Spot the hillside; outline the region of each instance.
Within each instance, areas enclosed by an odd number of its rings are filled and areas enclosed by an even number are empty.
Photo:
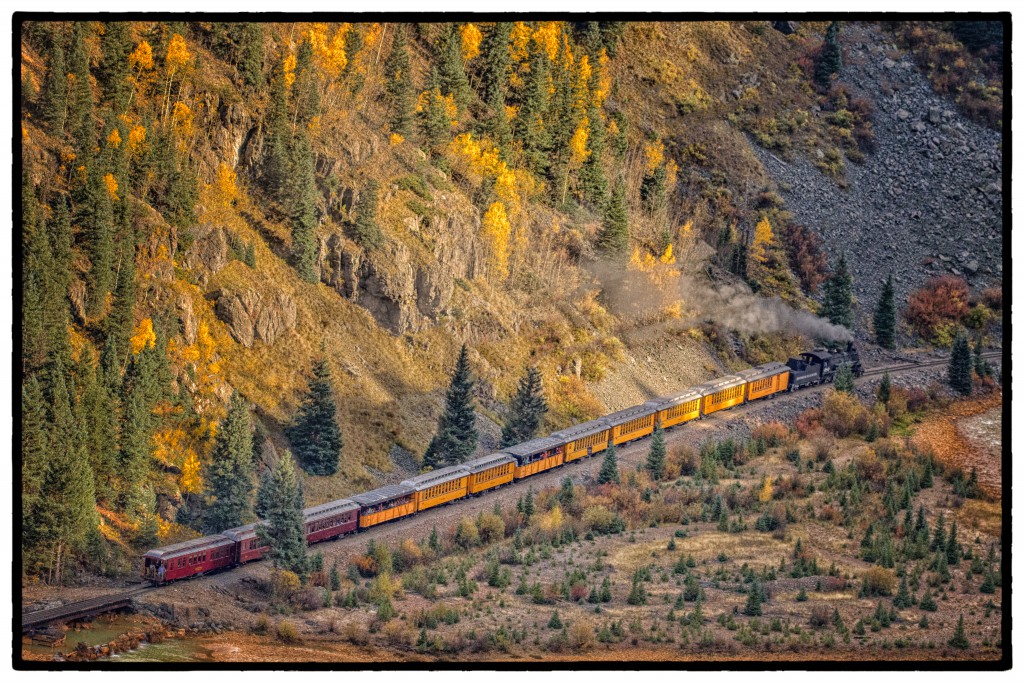
[[[60,580],[68,551],[78,565],[111,572],[127,570],[130,550],[201,531],[216,436],[235,391],[252,410],[257,473],[291,447],[286,429],[295,420],[317,361],[326,361],[344,441],[337,475],[302,477],[305,501],[315,504],[414,474],[435,431],[459,347],[468,348],[482,455],[496,448],[516,383],[530,365],[540,368],[550,408],[539,431],[544,433],[754,364],[776,359],[849,332],[816,317],[831,259],[844,250],[852,265],[861,339],[888,267],[921,262],[897,277],[900,298],[945,267],[967,275],[973,292],[1001,285],[1001,146],[998,127],[974,123],[912,65],[887,27],[851,25],[839,35],[846,62],[824,86],[813,81],[826,24],[551,22],[492,24],[229,24],[201,22],[30,23],[22,26],[23,290],[23,476],[26,573]],[[68,511],[57,513],[44,502],[54,488],[73,490]],[[959,249],[967,230],[988,239],[978,247]]]

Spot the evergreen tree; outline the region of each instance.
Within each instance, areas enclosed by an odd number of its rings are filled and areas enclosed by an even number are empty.
[[[397,28],[390,52],[384,64],[385,91],[389,113],[389,124],[392,132],[405,136],[409,135],[413,118],[415,102],[409,52],[406,41],[406,24],[399,24]]]
[[[87,220],[86,229],[90,267],[88,278],[87,312],[92,316],[98,316],[102,314],[106,302],[106,298],[113,288],[115,275],[114,268],[114,236],[115,232],[114,213],[110,195],[99,170],[95,167],[90,170],[88,184],[88,201],[90,213]]]
[[[912,599],[909,592],[909,588],[905,574],[901,579],[897,594],[893,600],[893,606],[902,609],[912,607]]]
[[[301,488],[290,452],[286,451],[278,461],[266,483],[269,489],[258,496],[266,502],[266,511],[264,523],[256,527],[257,533],[263,543],[270,546],[269,556],[275,568],[291,571],[304,578],[309,572],[309,559],[306,554],[305,524],[303,514],[304,503]]]
[[[841,364],[835,375],[834,384],[835,390],[851,394],[854,394],[854,379],[851,364]]]
[[[821,314],[834,324],[843,326],[852,331],[854,324],[852,293],[852,277],[848,270],[845,255],[841,254],[835,270],[831,277],[824,284],[824,298]]]
[[[955,339],[951,353],[948,372],[948,381],[950,386],[959,393],[966,396],[971,394],[973,389],[973,365],[971,351],[967,338],[964,334],[960,332]]]
[[[292,156],[292,168],[294,175],[294,194],[292,198],[292,255],[296,269],[300,277],[307,282],[314,283],[318,280],[316,239],[315,232],[317,224],[316,205],[316,186],[314,157],[307,130],[304,126],[297,137]]]
[[[891,274],[886,281],[877,307],[874,314],[874,324],[876,340],[881,347],[888,349],[895,349],[896,305],[895,307],[893,280]]]
[[[959,543],[957,539],[957,523],[955,519],[951,526],[949,535],[946,544],[946,554],[948,566],[957,566],[962,556],[962,551]]]
[[[34,373],[26,378],[22,385],[21,438],[21,481],[22,503],[21,517],[23,534],[21,547],[26,550],[32,547],[38,542],[39,538],[32,524],[32,512],[40,494],[50,451],[50,421],[47,408],[47,401],[38,374]]]
[[[879,387],[877,396],[880,403],[887,405],[891,397],[891,380],[887,369],[883,374]]]
[[[101,84],[104,99],[117,114],[124,113],[128,106],[131,87],[128,79],[130,74],[128,57],[133,48],[131,37],[131,27],[128,22],[114,21],[105,23],[105,30],[101,40],[102,56],[99,66],[98,80]]]
[[[260,476],[259,483],[256,492],[256,496],[253,511],[258,519],[264,519],[269,512],[270,502],[270,493],[272,489],[273,471],[272,467],[266,467]]]
[[[450,138],[451,128],[451,120],[448,114],[444,97],[440,87],[440,78],[436,69],[432,67],[427,89],[426,104],[422,111],[420,126],[422,135],[425,143],[432,156],[439,157]]]
[[[499,101],[504,110],[504,101],[507,93],[511,67],[511,58],[509,50],[509,44],[513,23],[509,22],[497,22],[494,26],[485,36],[481,46],[481,56],[480,91],[481,99],[493,108]]]
[[[954,634],[948,642],[948,646],[960,649],[966,649],[970,647],[970,643],[966,636],[963,615],[961,611]]]
[[[489,113],[485,122],[484,129],[491,137],[498,149],[501,159],[509,163],[511,159],[512,129],[509,122],[504,96],[500,93],[495,93],[487,102]]]
[[[68,97],[67,89],[68,84],[64,50],[56,36],[52,36],[50,50],[47,61],[47,68],[43,87],[42,100],[42,116],[53,134],[59,136],[63,134],[67,115]]]
[[[842,57],[841,48],[838,41],[839,21],[833,21],[828,27],[821,50],[815,64],[815,80],[822,85],[827,85],[831,79],[833,73],[837,73],[842,67]]]
[[[664,432],[659,424],[654,430],[649,452],[647,457],[646,466],[652,477],[656,481],[660,480],[664,475],[664,468],[666,451],[664,437]]]
[[[604,207],[607,200],[608,183],[604,173],[603,158],[606,145],[606,126],[597,107],[592,104],[588,109],[587,117],[590,127],[590,133],[588,141],[591,153],[584,162],[580,172],[580,183],[583,199],[592,207]]]
[[[118,448],[117,439],[117,421],[119,409],[112,391],[103,376],[103,371],[98,365],[91,346],[85,345],[75,371],[80,397],[78,404],[78,423],[81,427],[82,441],[94,478],[96,500],[110,503],[114,502],[117,473]]]
[[[212,498],[204,518],[204,527],[208,533],[215,533],[242,525],[252,520],[253,493],[252,450],[252,438],[248,408],[244,400],[236,392],[232,397],[227,417],[218,430],[212,454],[212,460],[207,479],[208,491]]]
[[[765,596],[763,587],[756,579],[751,585],[747,595],[747,599],[742,613],[748,616],[762,616],[762,605],[765,600]]]
[[[980,335],[976,340],[973,350],[974,354],[974,370],[980,379],[990,375],[990,369],[987,363],[983,358],[982,355],[984,351],[982,338]],[[55,250],[55,261],[56,259],[56,248]]]
[[[615,443],[609,442],[599,471],[597,480],[598,484],[605,484],[611,482],[620,483],[620,478]]]
[[[342,446],[342,434],[337,421],[335,401],[330,383],[330,371],[325,360],[321,359],[315,363],[307,395],[292,426],[286,430],[286,435],[297,457],[305,470],[311,474],[325,476],[332,475],[337,472]]]
[[[247,22],[242,25],[238,51],[239,55],[239,62],[238,67],[244,83],[251,88],[257,88],[263,85],[264,79],[263,75],[264,47],[263,24],[256,22]]]
[[[91,171],[91,163],[96,134],[93,118],[93,109],[94,105],[90,83],[89,59],[86,47],[86,38],[87,26],[85,22],[74,22],[71,47],[69,52],[68,69],[73,77],[68,92],[68,107],[67,128],[73,138],[76,156],[75,164],[86,166],[87,172]]]
[[[529,41],[529,71],[524,77],[524,84],[520,108],[514,121],[515,125],[514,129],[515,137],[521,141],[526,167],[535,174],[541,176],[546,175],[550,142],[546,122],[548,111],[549,90],[551,86],[549,61],[542,47],[535,41]]]
[[[526,521],[529,521],[535,513],[534,493],[531,486],[528,490],[523,503],[522,512]]]
[[[509,419],[502,431],[500,447],[503,448],[530,440],[536,435],[541,420],[548,409],[546,399],[543,393],[542,377],[540,372],[535,366],[529,368],[525,376],[520,379],[517,391],[511,402]]]
[[[379,186],[376,180],[370,180],[365,189],[361,192],[354,208],[355,218],[352,228],[352,234],[355,241],[367,250],[377,249],[384,244],[384,236],[376,220],[377,212]]]
[[[267,127],[266,150],[263,171],[264,177],[272,198],[282,204],[288,204],[288,185],[291,174],[291,158],[289,152],[289,146],[291,135],[287,107],[287,88],[285,80],[284,58],[276,60],[271,81],[271,93]]]
[[[296,57],[295,79],[292,86],[294,112],[294,123],[296,127],[307,127],[309,122],[320,114],[321,105],[318,76],[313,64],[313,50],[309,40],[303,40],[299,45]]]
[[[27,172],[23,172],[22,191],[22,253],[23,257],[22,282],[23,293],[22,324],[22,361],[25,370],[41,367],[52,359],[52,343],[56,341],[55,323],[61,322],[55,316],[56,295],[53,278],[56,273],[52,248],[40,218],[40,208],[37,201],[34,187]],[[66,335],[66,329],[61,332]]]
[[[466,73],[464,59],[462,53],[462,42],[458,23],[448,23],[440,41],[438,59],[438,71],[439,83],[442,94],[451,94],[460,112],[464,111],[470,101],[472,94]]]
[[[625,195],[625,185],[620,179],[616,184],[610,200],[606,209],[602,229],[597,238],[597,247],[606,254],[614,258],[620,258],[624,256],[629,246],[629,229]]]
[[[926,611],[937,611],[937,604],[934,599],[930,590],[930,588],[926,588],[925,592],[919,602],[919,609]]]
[[[475,427],[476,416],[472,404],[472,394],[474,383],[470,373],[467,347],[463,344],[447,391],[445,410],[439,419],[437,432],[432,439],[424,456],[424,466],[434,469],[463,462],[472,454],[476,447],[478,439],[478,433]]]

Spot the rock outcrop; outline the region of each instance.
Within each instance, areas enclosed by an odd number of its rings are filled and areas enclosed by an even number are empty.
[[[191,228],[194,238],[192,243],[186,251],[182,263],[183,267],[193,272],[199,283],[204,286],[208,283],[210,276],[216,273],[227,265],[229,261],[229,248],[227,235],[222,227],[205,224]]]
[[[251,288],[238,294],[224,289],[216,294],[216,314],[227,326],[234,339],[247,348],[251,348],[256,341],[272,344],[287,332],[295,329],[297,318],[297,308],[294,300],[290,295],[280,291],[265,294]]]

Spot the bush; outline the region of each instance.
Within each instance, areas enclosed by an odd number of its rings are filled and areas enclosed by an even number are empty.
[[[840,437],[846,437],[854,433],[866,433],[869,421],[868,411],[854,395],[844,392],[829,390],[824,398],[821,410],[821,416],[822,424],[827,430]]]
[[[480,543],[480,535],[476,524],[470,517],[463,517],[460,521],[455,534],[455,542],[464,549],[472,548]]]
[[[621,519],[604,505],[598,505],[587,508],[584,512],[582,517],[583,531],[592,531],[599,534],[606,534],[615,533],[621,530],[624,526]]]
[[[811,294],[816,293],[820,285],[825,281],[828,268],[828,260],[824,250],[822,238],[816,231],[795,223],[788,223],[785,227],[783,233],[789,263],[804,289]]]
[[[272,599],[276,601],[287,601],[291,598],[293,594],[301,588],[301,581],[296,573],[286,570],[273,570],[271,577],[271,583]]]
[[[928,340],[934,340],[941,327],[959,324],[968,312],[969,289],[967,283],[964,279],[948,275],[944,275],[929,280],[925,285],[911,293],[904,311],[907,321],[919,335]]]
[[[790,440],[790,429],[785,425],[776,421],[758,425],[752,429],[751,438],[754,442],[762,440],[766,443],[768,447],[777,447],[786,443]]]
[[[832,613],[826,605],[816,605],[812,607],[809,619],[809,623],[812,628],[819,630],[828,626],[831,621]]]
[[[695,474],[699,466],[700,461],[697,453],[688,445],[682,444],[672,449],[667,468],[671,470],[674,466],[678,468],[680,476],[691,476]]]
[[[887,569],[880,567],[874,567],[862,573],[862,589],[865,597],[880,596],[891,596],[897,584],[896,578],[893,572]]]
[[[276,632],[276,638],[282,642],[291,644],[300,642],[300,640],[296,626],[292,623],[288,621],[282,621],[277,625]]]
[[[588,650],[594,646],[596,639],[595,633],[593,628],[590,624],[579,620],[575,620],[568,629],[568,635],[569,645],[572,651],[582,652]]]
[[[420,563],[423,559],[423,551],[419,544],[409,538],[405,538],[395,554],[394,559],[395,569],[400,572],[408,570]]]
[[[503,539],[505,534],[505,523],[502,517],[492,512],[484,512],[479,515],[477,524],[481,541],[486,544],[498,541]]]
[[[413,636],[408,626],[400,621],[391,621],[383,626],[381,632],[385,641],[389,646],[394,647],[406,648],[411,646],[413,642]]]
[[[364,578],[371,578],[376,576],[379,571],[379,566],[375,558],[369,555],[359,555],[352,561],[360,576]]]

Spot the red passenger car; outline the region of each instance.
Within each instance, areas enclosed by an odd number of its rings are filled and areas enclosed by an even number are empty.
[[[144,556],[143,576],[156,584],[206,573],[235,564],[235,541],[221,535],[215,535],[187,541],[148,551]]]
[[[239,564],[262,559],[269,550],[269,545],[264,543],[259,537],[256,531],[257,523],[252,523],[244,526],[234,528],[223,532],[224,536],[234,541],[236,545],[234,562]]]
[[[335,538],[357,530],[358,526],[360,505],[350,499],[341,499],[305,509],[304,514],[307,543],[311,544]]]

